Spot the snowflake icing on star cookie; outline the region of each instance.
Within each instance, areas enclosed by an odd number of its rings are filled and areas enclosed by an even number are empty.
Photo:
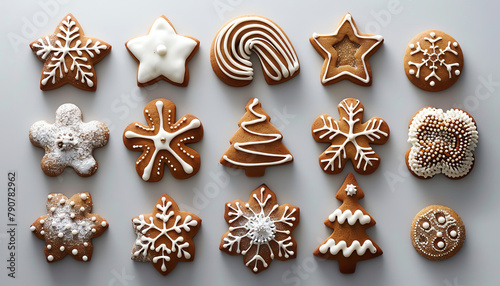
[[[232,255],[243,254],[245,265],[255,273],[262,271],[268,268],[273,259],[284,260],[295,258],[297,245],[291,233],[299,223],[299,208],[288,204],[278,205],[276,196],[266,185],[262,185],[251,193],[248,204],[238,200],[227,203],[225,211],[225,219],[229,226],[229,231],[224,234],[221,240],[220,249],[225,252]]]
[[[172,271],[176,266],[178,261],[190,261],[194,260],[195,248],[192,238],[195,236],[201,225],[201,219],[192,213],[180,211],[174,200],[165,193],[158,201],[152,214],[140,215],[132,219],[134,229],[137,235],[137,238],[134,244],[132,254],[132,259],[137,261],[146,262],[150,261],[153,265],[162,275],[166,275]]]
[[[365,123],[361,123],[364,110],[363,106],[359,100],[351,98],[343,100],[338,107],[341,120],[337,120],[326,114],[319,116],[314,122],[312,128],[312,135],[317,142],[328,143],[332,145],[320,155],[319,160],[320,164],[326,173],[336,174],[342,171],[348,158],[353,161],[355,169],[358,173],[367,174],[374,172],[380,163],[380,158],[369,144],[385,144],[389,137],[389,128],[387,124],[383,119],[376,117],[372,118]]]

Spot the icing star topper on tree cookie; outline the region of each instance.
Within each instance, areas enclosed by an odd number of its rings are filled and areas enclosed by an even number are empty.
[[[346,13],[334,33],[328,34],[320,34],[314,33],[310,40],[311,43],[318,53],[322,55],[325,59],[321,71],[321,81],[323,85],[327,85],[336,83],[342,80],[347,79],[354,83],[364,86],[370,86],[372,83],[372,74],[368,58],[380,48],[384,40],[382,36],[360,33],[350,13]]]
[[[129,52],[139,64],[137,72],[137,84],[142,87],[164,80],[172,84],[179,86],[188,86],[189,74],[187,64],[199,48],[199,41],[192,37],[177,34],[172,24],[166,17],[162,15],[154,22],[146,36],[137,37],[126,42],[125,45]]]
[[[96,91],[97,79],[95,74],[94,65],[104,58],[111,50],[112,46],[98,39],[85,36],[82,28],[76,19],[72,14],[67,14],[57,27],[53,34],[42,37],[31,43],[30,47],[39,59],[44,62],[40,84],[40,88],[45,91],[55,89],[68,83],[83,90],[92,91]]]

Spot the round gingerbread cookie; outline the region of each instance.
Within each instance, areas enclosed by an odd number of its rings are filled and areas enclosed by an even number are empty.
[[[465,226],[459,215],[453,210],[445,206],[439,205],[431,205],[418,212],[411,225],[411,240],[414,247],[420,255],[430,260],[438,261],[448,259],[457,253],[462,247],[466,237]]]
[[[458,42],[451,36],[439,30],[429,30],[416,35],[410,42],[405,52],[404,63],[405,72],[409,80],[416,86],[427,91],[441,91],[446,89],[453,85],[461,75],[464,63],[462,50]]]

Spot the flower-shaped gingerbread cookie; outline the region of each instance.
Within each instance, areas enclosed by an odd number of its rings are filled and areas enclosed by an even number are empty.
[[[248,203],[238,200],[233,201],[226,204],[224,217],[229,226],[229,230],[223,235],[219,249],[231,255],[242,254],[246,266],[256,273],[267,269],[274,258],[284,261],[296,257],[297,245],[295,240],[292,235],[292,231],[295,229],[299,222],[299,208],[289,204],[279,205],[275,194],[265,185],[262,185],[251,193]]]
[[[160,80],[164,80],[178,86],[187,86],[189,78],[187,63],[197,51],[199,46],[199,41],[191,37],[177,34],[171,23],[165,16],[160,16],[154,23],[146,36],[137,37],[126,42],[126,48],[130,53],[139,63],[137,74],[137,82],[139,86],[146,86],[154,83]]]
[[[410,121],[408,139],[412,146],[406,153],[406,164],[411,173],[419,178],[425,179],[431,178],[436,174],[442,173],[447,177],[453,179],[459,179],[465,177],[472,169],[474,165],[474,152],[478,142],[478,134],[475,121],[472,116],[463,110],[459,109],[452,109],[445,112],[441,109],[437,109],[433,107],[425,107],[416,113]]]
[[[132,259],[136,261],[145,262],[151,262],[157,271],[164,275],[166,275],[174,269],[179,261],[193,261],[195,254],[195,246],[192,240],[198,231],[201,225],[201,219],[192,213],[180,211],[175,201],[166,194],[163,194],[156,204],[152,214],[142,214],[132,219],[134,229],[137,235],[132,252]]]
[[[322,153],[319,157],[319,162],[324,171],[331,174],[335,174],[340,173],[343,169],[348,158],[354,163],[354,167],[357,172],[361,174],[369,174],[375,171],[378,167],[380,163],[380,158],[370,146],[370,144],[386,144],[390,133],[388,124],[382,119],[378,117],[374,117],[362,124],[362,120],[364,110],[363,106],[359,100],[351,98],[343,100],[338,106],[339,114],[341,119],[337,120],[326,114],[319,116],[314,122],[312,126],[312,133],[313,137],[317,142],[326,143],[331,143],[331,146]]]
[[[41,77],[40,86],[41,90],[51,90],[62,86],[68,83],[83,90],[92,91],[96,91],[97,82],[94,65],[104,58],[111,50],[111,45],[97,39],[85,36],[82,28],[76,19],[72,14],[67,14],[60,23],[53,34],[42,37],[31,43],[30,47],[39,59],[44,62],[44,65]]]
[[[166,164],[175,178],[180,179],[188,178],[196,174],[200,167],[200,155],[195,151],[184,144],[194,143],[200,141],[203,136],[203,127],[200,120],[194,116],[189,114],[184,116],[175,123],[176,113],[176,108],[174,103],[165,99],[158,99],[152,101],[147,104],[144,110],[144,114],[148,124],[147,126],[139,123],[132,123],[128,125],[124,132],[123,139],[125,145],[128,149],[136,151],[142,150],[142,154],[136,162],[136,169],[138,174],[145,181],[153,182],[158,181],[163,177],[164,168],[164,164]]]
[[[51,124],[45,121],[38,121],[31,126],[29,133],[29,137],[32,144],[38,147],[45,149],[45,154],[41,162],[41,166],[46,175],[51,176],[56,176],[61,174],[66,167],[72,167],[79,176],[86,177],[95,173],[98,165],[92,154],[93,149],[105,146],[109,138],[109,131],[105,124],[98,121],[93,121],[86,123],[82,121],[82,115],[81,111],[76,105],[70,104],[63,104],[57,109],[55,123]]]
[[[92,199],[89,193],[77,193],[69,199],[61,193],[52,193],[48,195],[47,206],[48,214],[40,217],[31,225],[30,230],[40,239],[46,241],[45,252],[47,262],[54,262],[62,259],[67,255],[72,256],[75,260],[84,261],[90,261],[92,256],[93,248],[91,239],[100,236],[108,227],[108,222],[99,215],[91,213],[93,204]]]

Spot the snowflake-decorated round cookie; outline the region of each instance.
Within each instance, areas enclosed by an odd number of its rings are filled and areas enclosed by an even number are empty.
[[[458,80],[461,75],[464,63],[462,51],[458,42],[451,36],[439,30],[429,30],[416,35],[409,43],[406,50],[404,60],[404,69],[409,80],[416,86],[427,91],[441,91],[450,87]]]
[[[464,224],[459,215],[453,210],[445,206],[439,205],[431,205],[421,210],[415,217],[411,226],[411,241],[414,247],[419,254],[427,259],[436,261],[448,259],[458,253],[465,241],[466,234]]]

